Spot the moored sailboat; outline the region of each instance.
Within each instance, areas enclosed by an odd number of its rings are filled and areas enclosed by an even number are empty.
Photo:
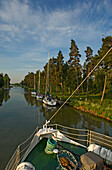
[[[27,163],[27,162],[31,163],[35,170],[50,169],[75,169],[86,170],[90,169],[99,170],[112,169],[112,137],[92,131],[88,129],[79,129],[68,127],[62,125],[56,124],[50,124],[51,121],[69,99],[77,90],[77,89],[70,95],[70,96],[63,104],[54,114],[43,126],[41,129],[36,129],[35,131],[23,144],[19,145],[17,149],[6,167],[6,170],[13,169],[14,169],[18,170],[17,168],[23,163]],[[25,166],[20,169],[19,170],[29,169]],[[95,68],[90,72],[92,73]],[[77,88],[78,88],[82,85],[80,85]],[[86,77],[85,80],[87,79]],[[23,147],[24,144],[24,149]],[[23,148],[22,150],[20,149]]]
[[[49,95],[49,51],[48,54],[48,58],[47,71],[46,84],[45,95],[43,99],[43,103],[50,106],[56,106],[57,104],[57,103],[56,99],[55,99]]]
[[[34,88],[32,92],[31,91],[31,95],[35,97],[36,95],[36,90],[35,77],[35,73],[34,75]]]
[[[45,96],[43,99],[43,103],[49,106],[56,106],[57,104],[57,103],[56,99],[53,98],[49,96]]]

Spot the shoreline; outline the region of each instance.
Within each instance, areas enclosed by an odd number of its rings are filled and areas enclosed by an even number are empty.
[[[86,113],[91,113],[89,114],[93,115],[97,117],[100,117],[101,118],[109,121],[112,122],[112,120],[107,117],[103,116],[105,113],[101,113],[99,116],[97,112],[91,109],[87,110],[86,107],[87,106],[80,106],[78,107],[74,105],[71,105],[70,102],[68,102],[65,104],[76,109],[82,111]],[[62,104],[66,101],[59,100],[57,101],[60,106],[62,105],[60,104]]]
[[[112,120],[108,118],[103,116],[103,112],[101,115],[97,115],[97,113],[93,110],[90,109],[89,111],[85,108],[87,107],[78,106],[80,107],[75,106],[71,106],[74,108],[78,110],[80,110],[86,113],[89,113],[96,116],[107,120],[111,122],[112,122]]]

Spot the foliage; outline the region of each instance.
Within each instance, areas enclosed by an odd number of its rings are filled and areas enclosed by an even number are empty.
[[[87,75],[96,64],[99,60],[104,55],[111,45],[111,41],[112,37],[110,36],[102,40],[103,42],[102,47],[98,52],[98,54],[94,56],[92,55],[93,51],[88,45],[87,49],[85,51],[86,55],[86,59],[82,67],[80,63],[80,58],[81,56],[78,48],[75,41],[72,38],[71,43],[69,56],[70,58],[64,64],[64,58],[62,53],[60,49],[56,58],[54,57],[50,58],[49,63],[49,91],[51,94],[54,93],[71,94],[82,81],[84,80]],[[107,88],[111,88],[112,86],[112,70],[110,69],[112,64],[111,65],[112,56],[111,58],[112,53],[110,53],[107,58],[109,59],[105,59],[88,79],[89,80],[85,81],[78,92],[79,96],[80,96],[81,91],[83,93],[87,92],[85,98],[87,98],[89,94],[93,93],[94,94],[98,93],[100,94],[102,93],[105,80],[105,75],[108,71],[107,78]],[[34,74],[35,76],[35,83],[37,91],[38,89],[38,69],[36,73],[37,74],[32,73],[29,72],[25,77],[21,84],[26,86],[30,88],[34,88]],[[45,93],[47,74],[47,67],[48,63],[46,63],[42,72],[40,72],[40,92]]]
[[[85,101],[83,97],[84,96],[80,96],[82,97],[82,100],[78,100],[75,96],[72,100],[71,98],[70,104],[73,106],[80,108],[82,108],[82,110],[90,113],[95,114],[102,117],[111,119],[112,121],[112,100],[110,100],[109,93],[110,92],[112,91],[110,88],[109,92],[107,89],[106,93],[106,97],[107,96],[103,103],[101,105],[100,102],[100,94],[99,96],[97,95],[93,95],[95,96],[91,95],[88,99],[88,101]]]
[[[8,88],[10,84],[10,79],[8,75],[8,74],[3,75],[3,73],[1,73],[0,76],[0,88],[5,87],[7,87]]]
[[[8,88],[10,83],[10,79],[8,75],[9,74],[5,74],[3,80],[4,78],[4,87],[7,87]]]
[[[75,71],[75,75],[77,84],[77,88],[79,84],[79,78],[78,73],[81,73],[79,72],[80,66],[79,62],[80,64],[80,59],[81,55],[79,54],[79,50],[77,46],[75,41],[72,39],[71,41],[70,54],[69,52],[70,59],[68,60],[69,66],[69,73],[72,74],[73,74],[74,70]],[[79,99],[80,97],[80,92],[78,88]],[[72,82],[72,79],[71,80]],[[72,84],[73,86],[73,83]]]
[[[3,87],[4,84],[3,75],[4,74],[0,74],[0,88]]]
[[[89,47],[88,46],[86,51],[85,49],[86,57],[86,66],[87,76],[89,74],[92,69],[92,61],[91,63],[93,56],[92,58],[93,52],[93,50]],[[89,87],[89,81],[90,77],[92,81],[92,78],[91,77],[93,76],[91,75],[87,78],[87,82],[86,95],[86,101],[88,97],[88,87],[89,89],[88,85]]]
[[[104,70],[105,74],[105,79],[103,91],[101,101],[102,103],[103,101],[104,96],[107,83],[107,79],[110,74],[112,74],[112,52],[111,52],[106,56],[108,57],[105,57],[101,64],[102,70]],[[98,58],[101,59],[105,54],[112,46],[112,37],[111,36],[107,36],[107,37],[102,39],[103,43],[101,48],[100,49],[99,51],[98,49]]]
[[[68,61],[64,61],[64,57],[61,50],[60,49],[56,57],[50,57],[49,64],[49,92],[55,96],[59,96],[62,100],[65,100],[77,87],[87,76],[93,68],[112,46],[112,36],[108,36],[102,39],[102,45],[98,52],[93,57],[93,49],[88,46],[85,51],[86,55],[86,58],[83,64],[84,65],[81,65],[80,60],[81,56],[78,48],[75,41],[72,38],[70,48],[69,57]],[[76,105],[74,106],[81,107],[79,106],[86,108],[87,111],[94,110],[95,114],[101,115],[105,115],[110,117],[112,112],[110,108],[109,102],[107,102],[106,99],[110,100],[111,97],[112,99],[112,91],[108,93],[108,90],[112,89],[112,49],[110,52],[101,63],[87,79],[80,88],[70,100],[71,105]],[[38,90],[38,74],[39,70],[37,70],[36,74],[32,73],[32,72],[27,74],[21,84],[33,89],[34,87],[34,77],[36,77],[35,80],[36,89]],[[46,63],[42,72],[40,72],[40,90],[44,95],[45,93],[47,74],[47,69],[48,63]],[[100,103],[100,100],[102,96],[101,94],[103,94],[102,103]],[[109,106],[109,110],[106,110],[107,106]],[[106,105],[105,106],[105,101],[106,101]],[[106,90],[106,95],[105,93]]]

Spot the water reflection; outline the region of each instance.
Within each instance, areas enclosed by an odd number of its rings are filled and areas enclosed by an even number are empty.
[[[0,91],[0,106],[2,106],[3,102],[7,102],[9,99],[10,98],[9,91]]]
[[[49,106],[44,103],[42,104],[44,108],[48,111],[56,111],[57,106],[56,108],[56,106],[51,107],[53,106]]]
[[[102,133],[106,135],[110,135],[111,136],[112,127],[112,123],[101,118],[96,117],[96,116],[85,113],[68,106],[64,106],[56,115],[52,120],[51,123],[56,123],[75,128],[80,128],[87,129],[98,132]],[[43,120],[49,120],[51,117],[56,111],[59,107],[59,106],[54,107],[50,107],[42,103],[42,100],[38,100],[35,98],[31,96],[30,92],[27,91],[24,95],[27,102],[32,106],[33,106],[37,107],[38,113],[38,123],[40,126],[41,122],[40,124],[42,117],[39,115],[44,115],[42,116],[46,119]]]
[[[0,170],[3,169],[14,151],[18,145],[28,138],[35,129],[37,126],[42,127],[46,120],[50,120],[48,119],[55,113],[59,106],[54,107],[50,107],[45,105],[43,105],[42,100],[37,100],[36,98],[32,97],[30,91],[24,89],[19,87],[14,87],[9,91],[11,92],[0,92],[0,105],[3,107],[0,107],[0,121],[1,119],[0,128]],[[107,121],[103,119],[99,118],[96,117],[87,113],[81,112],[73,108],[68,106],[64,106],[56,115],[52,120],[51,123],[56,123],[75,128],[81,129],[81,128],[93,130],[107,135],[112,136],[112,122]],[[7,102],[9,98],[11,98],[9,102]],[[6,105],[5,102],[6,102],[8,103]]]
[[[30,95],[31,94],[30,91],[25,90],[24,96],[29,106],[30,104],[31,106],[35,105],[36,101],[35,98]]]

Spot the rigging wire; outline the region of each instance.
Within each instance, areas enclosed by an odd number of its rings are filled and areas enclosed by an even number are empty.
[[[46,120],[46,126],[49,122],[50,124],[50,122],[61,109],[67,102],[74,94],[79,88],[87,79],[88,77],[89,79],[89,77],[92,73],[102,61],[108,54],[112,49],[112,47],[111,47],[102,58],[92,70],[87,76],[81,83],[74,91],[66,100],[61,106],[51,117],[47,122]]]

